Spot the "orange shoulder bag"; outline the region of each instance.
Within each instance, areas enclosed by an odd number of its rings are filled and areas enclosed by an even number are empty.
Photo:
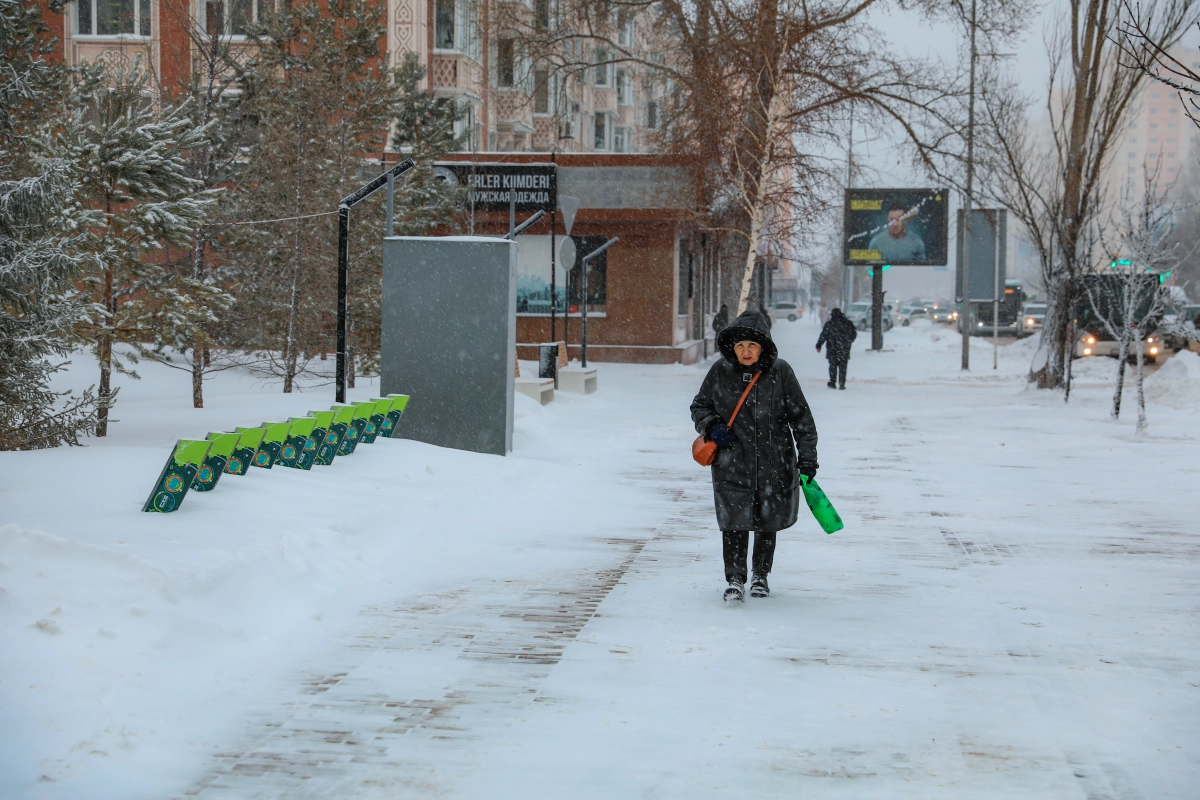
[[[695,461],[702,466],[711,466],[715,459],[718,448],[715,443],[701,435],[694,440],[692,447],[692,454]],[[728,422],[727,426],[731,428],[748,395],[762,373],[757,371],[747,386],[737,404]]]

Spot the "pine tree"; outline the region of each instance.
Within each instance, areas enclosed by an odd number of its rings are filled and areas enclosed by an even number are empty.
[[[54,47],[36,5],[26,5],[16,0],[0,0],[0,157],[0,450],[31,449],[78,443],[78,436],[95,423],[98,401],[90,389],[77,396],[51,390],[50,377],[62,368],[72,345],[71,330],[86,309],[73,283],[87,262],[71,229],[91,222],[87,214],[72,214],[69,206],[73,186],[69,164],[58,158],[37,159],[27,145],[36,129],[50,123],[64,96],[65,71],[48,63],[45,57]]]
[[[183,346],[194,339],[195,331],[217,322],[213,309],[221,306],[221,289],[168,268],[171,247],[185,246],[216,194],[188,175],[187,153],[205,143],[206,130],[197,128],[189,116],[190,99],[177,104],[152,96],[148,75],[139,63],[106,74],[103,64],[81,68],[77,90],[86,95],[87,107],[75,110],[59,129],[42,141],[43,152],[56,154],[72,166],[76,206],[99,213],[98,221],[83,232],[80,245],[98,262],[98,269],[85,283],[92,300],[90,321],[78,329],[93,349],[100,366],[98,437],[107,435],[112,370],[138,377],[129,367],[140,357],[157,355],[164,346]],[[123,354],[113,348],[118,342],[129,346]]]
[[[238,187],[238,166],[246,142],[246,121],[240,111],[236,90],[242,50],[219,25],[208,31],[182,4],[163,4],[161,13],[170,15],[174,24],[187,35],[191,46],[191,67],[175,87],[168,87],[177,98],[191,98],[186,108],[194,126],[207,132],[204,142],[187,153],[188,173],[202,188],[223,190],[200,223],[194,226],[184,247],[172,252],[171,269],[206,289],[191,299],[198,305],[213,304],[209,309],[213,317],[223,317],[235,301],[231,295],[221,289],[229,283],[223,273],[222,241],[236,212],[233,201]],[[204,406],[203,386],[206,375],[234,365],[220,348],[219,324],[203,324],[181,332],[172,352],[163,353],[162,363],[189,372],[192,379],[192,403],[198,409]]]
[[[232,342],[259,355],[267,372],[283,377],[283,392],[292,392],[297,378],[309,372],[309,361],[334,349],[336,311],[336,211],[339,201],[366,179],[368,165],[381,156],[396,92],[382,69],[379,43],[384,36],[382,6],[360,0],[333,0],[325,10],[317,2],[299,3],[267,19],[256,40],[257,54],[243,72],[243,112],[257,121],[256,142],[242,178],[238,208],[244,221],[287,219],[279,223],[239,227],[231,259],[239,303],[228,330]],[[379,226],[377,209],[366,205],[357,209],[351,250],[357,257],[369,255],[364,232],[373,226],[377,248]],[[377,216],[375,226],[363,224],[371,214]]]

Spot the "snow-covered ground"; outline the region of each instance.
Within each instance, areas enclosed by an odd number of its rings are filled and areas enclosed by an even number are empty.
[[[781,535],[770,598],[725,609],[708,473],[691,462],[688,405],[705,367],[600,365],[600,393],[561,395],[544,409],[519,395],[516,451],[508,459],[456,452],[401,440],[379,441],[324,469],[252,471],[164,516],[139,512],[173,440],[328,407],[329,387],[288,396],[232,371],[215,377],[204,410],[191,410],[188,375],[146,364],[141,382],[124,381],[111,437],[79,449],[0,454],[0,798],[769,797],[794,798],[1195,798],[1200,781],[1200,654],[1196,616],[1200,546],[1200,356],[1182,353],[1148,379],[1150,435],[1135,437],[1132,390],[1119,423],[1107,418],[1114,361],[1077,361],[1071,403],[1023,384],[1034,342],[1005,346],[993,372],[990,343],[973,342],[973,372],[961,375],[954,332],[924,323],[888,333],[885,353],[863,352],[870,336],[859,337],[846,392],[829,391],[812,321],[776,325],[781,354],[796,367],[819,424],[821,481],[848,524],[828,537],[808,518]]]

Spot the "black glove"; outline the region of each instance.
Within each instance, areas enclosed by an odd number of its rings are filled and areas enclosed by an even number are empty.
[[[723,422],[717,421],[711,426],[709,438],[720,448],[725,448],[730,447],[739,440],[736,434]]]
[[[815,478],[816,472],[817,471],[815,467],[802,466],[798,468],[798,474],[809,481]]]

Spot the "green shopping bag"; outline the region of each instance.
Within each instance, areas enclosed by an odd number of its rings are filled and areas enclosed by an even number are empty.
[[[801,474],[799,478],[806,502],[814,517],[826,533],[831,534],[844,528],[844,524],[840,516],[814,478],[808,478]]]

